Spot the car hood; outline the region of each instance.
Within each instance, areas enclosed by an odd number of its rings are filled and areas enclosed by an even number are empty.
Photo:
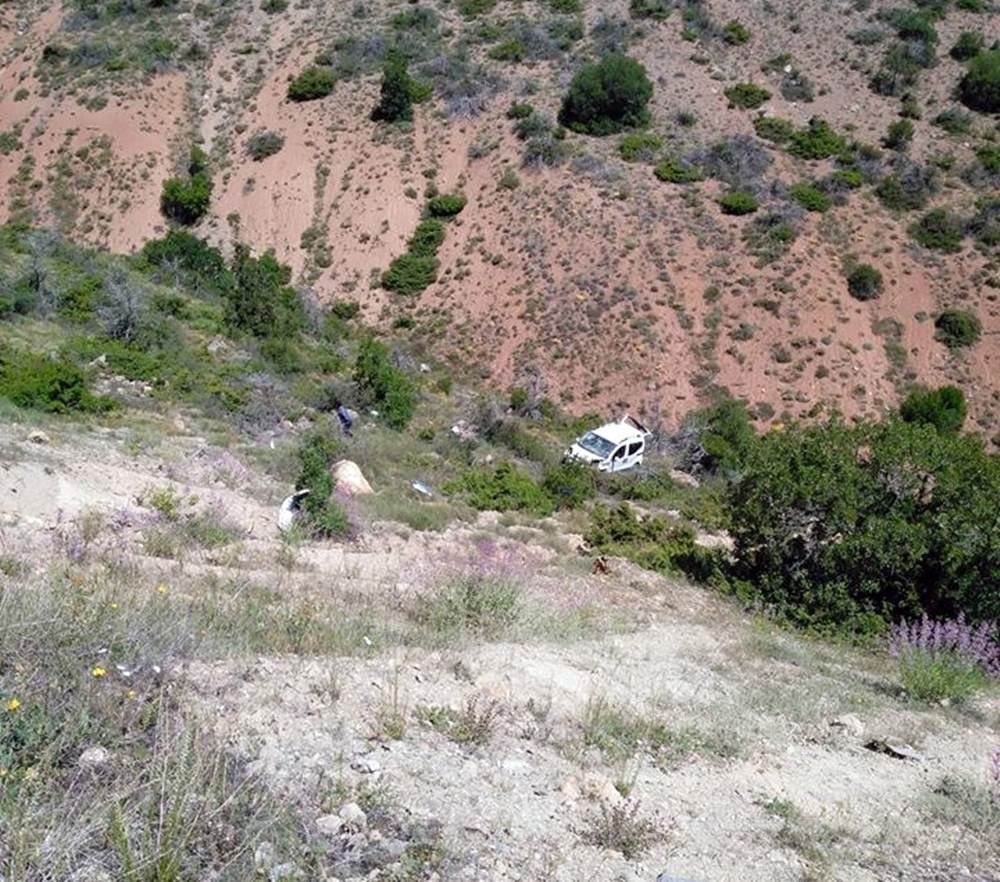
[[[585,463],[592,464],[602,461],[599,456],[587,450],[578,444],[574,442],[567,451],[568,455],[575,459]]]

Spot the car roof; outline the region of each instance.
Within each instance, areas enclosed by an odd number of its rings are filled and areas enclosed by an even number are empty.
[[[630,423],[626,422],[612,422],[604,425],[592,431],[597,435],[616,445],[624,441],[643,438],[643,433]]]

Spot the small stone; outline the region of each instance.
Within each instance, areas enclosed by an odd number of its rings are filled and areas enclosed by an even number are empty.
[[[622,796],[608,777],[597,772],[588,772],[584,778],[582,788],[584,794],[590,799],[604,802],[610,805],[614,805],[622,802]]]
[[[854,714],[845,714],[830,721],[830,726],[852,737],[860,737],[864,731],[864,726],[860,719]]]
[[[339,814],[346,828],[355,831],[362,831],[367,829],[367,817],[365,813],[356,803],[350,802],[341,807]]]
[[[338,815],[329,814],[316,818],[315,825],[319,833],[325,836],[332,837],[340,833],[345,823],[344,818]]]
[[[364,774],[375,774],[379,772],[381,767],[377,759],[373,757],[361,757],[356,759],[352,763],[352,769]]]
[[[420,373],[429,373],[431,369],[429,365],[425,363],[420,363],[419,368]]]
[[[261,874],[267,874],[270,869],[275,865],[277,858],[276,851],[274,845],[268,841],[263,841],[256,848],[254,854],[254,865],[257,872]]]
[[[93,746],[84,750],[79,759],[78,763],[81,768],[90,771],[96,771],[107,765],[111,756],[108,750],[99,746]]]
[[[575,777],[571,776],[561,786],[560,791],[565,799],[575,801],[579,799],[582,795],[579,783]]]
[[[35,444],[50,444],[50,437],[45,432],[36,429],[31,432],[28,436],[28,441]]]

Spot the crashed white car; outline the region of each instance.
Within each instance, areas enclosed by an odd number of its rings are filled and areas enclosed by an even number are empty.
[[[651,433],[640,423],[627,415],[616,422],[609,423],[588,432],[580,437],[565,451],[564,458],[581,462],[595,467],[601,471],[618,472],[628,470],[641,464]]]

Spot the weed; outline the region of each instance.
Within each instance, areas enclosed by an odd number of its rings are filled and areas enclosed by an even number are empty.
[[[623,802],[615,805],[602,804],[596,813],[590,816],[580,834],[583,841],[600,848],[618,851],[626,858],[631,860],[648,850],[662,835],[658,824],[642,815],[639,802]]]

